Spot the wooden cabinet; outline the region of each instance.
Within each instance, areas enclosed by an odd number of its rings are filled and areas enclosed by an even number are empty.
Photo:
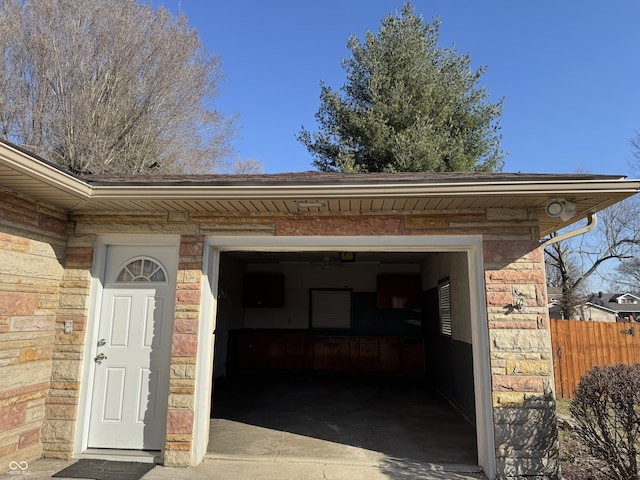
[[[272,334],[241,334],[238,339],[238,356],[236,364],[240,370],[311,370],[313,366],[313,350],[306,335]]]
[[[357,359],[357,371],[365,373],[374,373],[380,371],[380,354],[378,338],[379,337],[368,336],[364,337],[357,337],[358,356]]]
[[[292,370],[311,370],[313,367],[313,342],[307,335],[301,334],[296,334],[292,335],[284,335],[285,339],[285,369]]]
[[[381,274],[377,276],[377,308],[382,309],[419,309],[421,306],[421,276],[418,274]]]
[[[397,373],[401,371],[401,363],[402,361],[401,356],[402,352],[401,347],[401,337],[392,337],[386,336],[384,337],[380,337],[379,341],[380,357],[380,369],[381,373]]]
[[[349,371],[350,367],[350,346],[349,337],[345,336],[319,336],[314,338],[314,362],[313,366],[315,371]]]
[[[254,273],[248,273],[244,275],[243,284],[242,306],[250,308],[279,308],[284,307],[284,275],[280,274]]]
[[[423,338],[417,337],[383,336],[318,335],[299,333],[243,333],[238,335],[237,359],[236,364],[240,371],[307,371],[397,375],[422,375],[425,371]]]

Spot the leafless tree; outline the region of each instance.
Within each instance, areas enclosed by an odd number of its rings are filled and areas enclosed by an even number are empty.
[[[234,131],[234,120],[220,115],[213,106],[221,77],[220,58],[206,51],[197,32],[189,26],[184,16],[176,17],[162,7],[156,9],[133,0],[0,0],[0,122],[0,136],[24,147],[75,173],[194,173],[215,171],[229,152],[229,141]]]
[[[249,158],[245,161],[238,157],[237,156],[231,166],[231,172],[238,174],[256,174],[263,173],[263,167],[260,161],[254,158]]]
[[[559,288],[562,294],[559,299],[558,305],[562,313],[562,318],[567,319],[573,319],[576,313],[575,309],[579,302],[581,296],[584,292],[576,281],[580,277],[581,273],[572,252],[570,243],[566,241],[559,241],[548,246],[545,250],[545,266],[548,286]]]
[[[585,293],[588,279],[601,270],[604,264],[609,264],[614,260],[621,262],[633,259],[639,253],[640,241],[640,207],[639,202],[634,196],[624,201],[614,205],[601,212],[598,217],[598,224],[595,231],[570,240],[552,244],[545,249],[545,254],[548,280],[557,284],[550,283],[551,286],[559,286],[566,297],[562,306],[565,318],[573,318],[573,309],[579,300],[580,295]]]
[[[640,258],[632,258],[627,260],[622,261],[620,265],[615,269],[611,284],[614,289],[618,292],[633,293],[637,295],[640,294]]]
[[[636,175],[640,175],[640,131],[636,132],[636,136],[631,139],[630,138],[630,142],[635,160],[630,163],[631,169]]]

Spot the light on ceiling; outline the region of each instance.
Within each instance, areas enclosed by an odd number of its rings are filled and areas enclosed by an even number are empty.
[[[327,206],[327,202],[324,200],[296,200],[295,203],[296,203],[298,207],[306,208],[317,207],[322,208]]]
[[[566,221],[570,219],[576,215],[576,205],[566,200],[567,199],[554,199],[546,205],[546,212],[549,217],[554,218],[559,218],[564,221]]]

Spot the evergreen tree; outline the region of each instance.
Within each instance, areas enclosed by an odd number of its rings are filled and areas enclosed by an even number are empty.
[[[504,153],[500,147],[499,118],[502,112],[502,100],[492,104],[485,88],[478,88],[477,84],[485,69],[471,70],[469,54],[459,55],[454,48],[438,48],[440,22],[435,18],[430,24],[418,16],[408,0],[398,15],[385,15],[377,36],[368,30],[363,44],[353,35],[348,40],[351,57],[342,61],[348,81],[338,92],[321,83],[321,106],[316,115],[320,131],[312,133],[303,128],[297,137],[314,157],[314,165],[321,171],[391,172],[396,171],[494,171],[502,169]]]

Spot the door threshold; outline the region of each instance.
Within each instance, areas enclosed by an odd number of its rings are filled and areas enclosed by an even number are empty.
[[[149,463],[162,464],[161,451],[149,450],[107,449],[91,448],[85,450],[75,458],[98,459],[116,461],[124,461],[144,463]]]

